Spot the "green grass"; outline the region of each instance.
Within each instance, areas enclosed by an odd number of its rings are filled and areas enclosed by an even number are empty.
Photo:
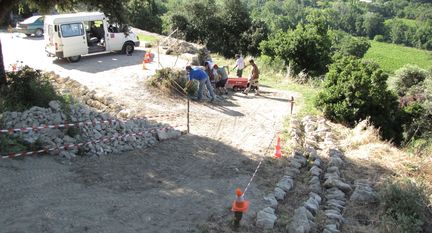
[[[140,41],[144,41],[152,43],[158,41],[158,37],[150,35],[146,35],[142,33],[138,33],[138,37]]]
[[[282,80],[275,77],[267,74],[260,79],[260,84],[281,90],[285,90],[295,92],[301,95],[295,99],[294,109],[300,107],[295,115],[302,117],[308,115],[320,115],[321,113],[314,105],[314,101],[320,89],[316,87],[309,85],[302,85],[286,79]]]
[[[407,64],[414,64],[426,69],[432,66],[432,52],[398,45],[380,42],[370,40],[371,48],[367,52],[364,57],[366,59],[372,60],[376,62],[380,65],[383,70],[391,74],[398,69],[402,67]]]

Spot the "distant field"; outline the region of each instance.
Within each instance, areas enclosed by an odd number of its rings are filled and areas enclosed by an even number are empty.
[[[392,73],[406,64],[414,64],[420,66],[418,67],[427,68],[432,67],[432,52],[417,49],[393,44],[374,41],[370,41],[371,43],[371,48],[367,52],[363,58],[376,61],[381,67],[385,72]]]

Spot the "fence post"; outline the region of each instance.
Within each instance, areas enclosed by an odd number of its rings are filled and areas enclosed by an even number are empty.
[[[290,111],[292,116],[294,103],[294,98],[295,97],[291,96],[291,102],[290,100],[291,104],[291,110]]]
[[[190,131],[190,101],[188,97],[187,99],[187,132],[189,135]]]

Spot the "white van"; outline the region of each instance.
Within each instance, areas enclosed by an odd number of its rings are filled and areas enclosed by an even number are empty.
[[[134,51],[134,47],[138,47],[140,43],[137,36],[126,28],[122,31],[115,27],[108,24],[107,19],[103,13],[97,12],[87,12],[85,13],[80,13],[56,15],[46,16],[44,21],[45,41],[45,50],[49,56],[54,56],[60,58],[66,58],[71,62],[75,62],[79,61],[82,55],[98,53],[105,53],[115,51],[121,51],[126,54],[130,54]]]

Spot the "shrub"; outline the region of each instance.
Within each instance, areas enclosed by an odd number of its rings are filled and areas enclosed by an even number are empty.
[[[411,65],[409,64],[400,69],[395,72],[395,85],[396,91],[399,96],[403,96],[407,94],[408,90],[412,87],[424,81],[428,75],[428,71],[421,68],[416,65]]]
[[[427,206],[427,198],[425,194],[425,188],[407,180],[398,181],[388,182],[382,190],[380,194],[381,200],[385,213],[383,217],[382,228],[383,232],[398,232],[411,233],[422,232],[422,226],[425,221],[425,213]]]
[[[400,97],[400,104],[403,108],[405,118],[404,132],[406,143],[410,143],[411,139],[415,139],[426,138],[432,136],[432,124],[429,122],[432,122],[432,76],[427,76],[424,81],[415,85],[411,86],[407,92],[407,95]]]
[[[45,75],[25,65],[22,69],[16,72],[7,72],[7,85],[1,93],[0,112],[7,111],[22,111],[34,106],[44,107],[48,107],[48,103],[53,100],[57,100],[64,102],[63,97],[57,93]]]
[[[361,37],[354,37],[346,33],[345,33],[338,31],[332,31],[330,34],[332,42],[332,47],[331,47],[334,54],[347,56],[351,55],[361,59],[371,46],[370,42],[365,38]]]
[[[375,35],[374,40],[380,42],[384,42],[385,41],[385,37],[382,35]]]
[[[166,91],[173,95],[183,95],[185,91],[189,95],[194,95],[198,89],[198,85],[195,82],[187,88],[186,87],[187,81],[188,83],[188,78],[185,71],[174,70],[170,68],[165,68],[157,71],[154,76],[149,79],[149,85],[159,88],[163,91]]]
[[[325,77],[323,90],[318,95],[316,101],[316,106],[321,109],[326,117],[333,121],[350,126],[354,126],[359,121],[370,117],[371,123],[376,127],[381,129],[380,132],[385,139],[392,139],[399,144],[401,137],[401,129],[399,121],[399,110],[396,98],[392,93],[388,91],[386,81],[388,76],[374,63],[364,62],[351,56],[349,57],[343,57],[331,65],[329,71]]]

